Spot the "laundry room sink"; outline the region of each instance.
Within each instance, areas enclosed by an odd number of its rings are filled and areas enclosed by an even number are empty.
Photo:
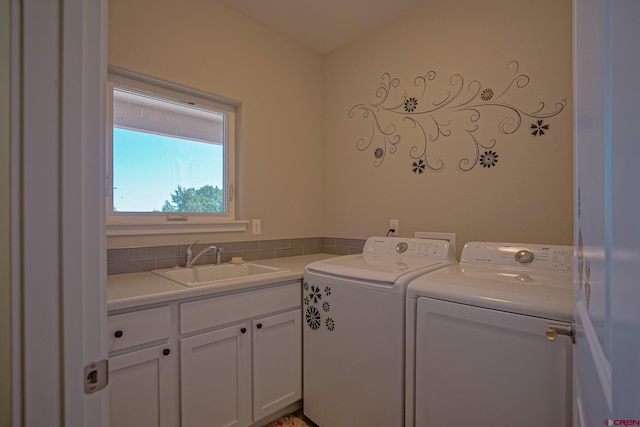
[[[220,265],[206,265],[190,268],[175,268],[159,270],[153,270],[153,273],[188,287],[224,283],[248,277],[255,277],[289,271],[284,269],[252,263],[243,263],[233,264],[229,263]]]

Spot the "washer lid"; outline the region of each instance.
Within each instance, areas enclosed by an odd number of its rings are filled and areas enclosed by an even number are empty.
[[[389,255],[365,254],[357,254],[317,261],[307,266],[307,272],[317,272],[331,275],[367,281],[378,282],[383,282],[391,286],[404,275],[430,267],[434,269],[440,266],[446,265],[450,263],[442,260],[437,260],[425,259],[417,257],[400,257]]]
[[[407,292],[408,298],[414,299],[426,297],[515,313],[566,321],[571,321],[573,316],[573,276],[572,269],[566,267],[573,264],[570,255],[558,265],[556,256],[537,258],[543,265],[528,262],[528,267],[505,266],[504,262],[485,262],[486,258],[480,257],[478,262],[464,262],[470,259],[469,253],[465,254],[468,245],[473,245],[475,255],[478,247],[476,243],[465,244],[462,261],[459,265],[450,266],[413,280],[409,285]],[[536,247],[527,249],[526,245],[518,245],[517,250],[509,249],[514,255],[521,250],[530,250],[535,254],[539,253]],[[552,247],[551,253],[567,254],[568,247]],[[497,258],[502,260],[507,259],[501,255]],[[516,245],[506,245],[511,248]]]
[[[422,273],[456,262],[448,241],[392,237],[372,237],[367,240],[362,254],[349,255],[317,261],[306,266],[306,272],[314,272],[366,281],[375,282],[392,286],[399,281],[407,281]]]
[[[556,274],[515,271],[505,269],[501,271],[491,271],[482,267],[462,268],[456,265],[439,270],[417,278],[410,283],[407,290],[407,297],[413,299],[421,297],[429,297],[442,300],[515,313],[566,321],[571,321],[573,309],[573,275],[565,273]]]

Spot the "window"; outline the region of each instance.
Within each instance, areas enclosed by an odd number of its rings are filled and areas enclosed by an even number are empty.
[[[225,231],[246,231],[246,222],[235,221],[234,187],[235,107],[230,103],[223,103],[213,96],[189,89],[120,71],[109,75],[109,104],[110,134],[108,140],[108,209],[107,216],[108,234],[136,234],[214,231],[218,229]]]

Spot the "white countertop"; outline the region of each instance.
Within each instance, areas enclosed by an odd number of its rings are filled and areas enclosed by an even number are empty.
[[[188,287],[184,286],[150,272],[133,273],[107,276],[107,307],[109,311],[123,309],[175,300],[212,294],[233,292],[239,290],[252,288],[294,280],[300,280],[303,276],[305,266],[311,262],[336,256],[329,254],[313,254],[299,256],[251,261],[252,263],[285,269],[286,271],[259,277],[251,276],[222,284],[215,285]]]

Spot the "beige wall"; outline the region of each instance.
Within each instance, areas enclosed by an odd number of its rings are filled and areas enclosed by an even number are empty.
[[[573,167],[572,142],[572,24],[570,0],[543,0],[534,3],[523,0],[430,0],[422,6],[378,31],[328,55],[325,59],[324,193],[323,197],[324,235],[357,238],[385,234],[391,218],[400,220],[400,235],[412,236],[415,231],[456,232],[460,250],[466,241],[483,240],[572,244]],[[423,150],[422,135],[405,117],[416,119],[430,135],[436,134],[433,119],[441,124],[441,130],[452,134],[428,144],[428,160],[434,167],[442,159],[444,167],[439,173],[426,170],[421,176],[412,172],[411,147]],[[479,128],[473,135],[484,146],[495,138],[493,150],[499,157],[495,167],[486,168],[479,165],[467,172],[461,172],[457,165],[465,158],[474,163],[476,145],[467,130],[472,130],[475,123]],[[513,134],[500,133],[499,128],[502,118],[517,119],[518,114],[505,107],[479,106],[480,119],[473,123],[472,112],[463,108],[482,103],[510,104],[521,110],[522,124]],[[378,103],[384,72],[400,80],[386,101],[366,117],[357,108],[353,119],[347,114],[354,105]],[[393,124],[401,138],[392,154],[392,144],[385,145],[378,131],[368,149],[361,151],[356,148],[357,139],[371,140],[374,112],[383,131]],[[523,114],[538,111],[540,101],[546,104],[542,113],[551,113],[562,99],[568,100],[565,110],[542,122],[551,126],[544,136],[532,136],[530,126],[538,120]],[[400,108],[390,112],[382,107],[396,107],[404,100],[403,95],[419,100],[416,112],[428,108],[434,110],[431,114],[408,115]],[[465,80],[462,94],[447,106],[439,109],[434,106],[459,86],[454,74],[460,74]],[[529,76],[528,86],[519,88],[525,80],[520,78],[503,96],[498,97],[514,78],[514,70],[506,67],[511,60],[519,61],[519,73]],[[485,102],[479,97],[466,104],[477,87],[473,80],[494,91],[494,98]],[[414,86],[414,79],[434,70],[437,76],[428,83],[426,96],[422,96],[422,86]],[[386,154],[378,167],[374,167],[376,147],[384,149]],[[514,129],[514,121],[506,121],[507,131]]]
[[[210,236],[161,236],[141,238],[109,237],[109,248],[185,243],[199,237],[208,241],[231,241],[320,236],[322,229],[321,195],[322,163],[322,58],[271,32],[242,16],[210,0],[156,0],[109,0],[109,63],[113,65],[236,100],[241,102],[241,131],[237,153],[238,176],[237,186],[239,219],[261,218],[263,235],[255,236],[248,233],[227,233]]]
[[[10,157],[9,153],[10,129],[10,99],[6,94],[10,93],[10,85],[9,74],[10,60],[9,45],[10,25],[9,0],[0,0],[0,92],[4,94],[0,99],[0,426],[9,426],[11,422],[11,349],[10,326],[11,315],[10,270],[10,198]]]
[[[519,241],[572,244],[572,190],[573,186],[571,48],[571,0],[543,0],[534,4],[524,0],[431,0],[381,29],[326,56],[317,56],[222,6],[207,0],[189,0],[178,3],[166,0],[110,0],[109,57],[110,64],[242,101],[242,130],[238,154],[239,218],[262,218],[263,235],[256,237],[247,232],[208,236],[216,242],[313,236],[359,238],[386,233],[389,219],[400,219],[400,235],[412,236],[415,231],[457,232],[459,252],[463,243],[473,240]],[[349,117],[351,107],[376,103],[384,72],[400,80],[378,114],[383,131],[394,125],[401,138],[394,148],[376,138],[366,150],[357,150],[356,141],[370,137],[373,122],[360,111]],[[423,150],[422,135],[404,117],[414,118],[432,136],[434,119],[449,136],[428,144],[428,161],[436,167],[441,159],[445,167],[439,172],[412,173],[412,147]],[[429,114],[410,115],[382,111],[383,107],[398,106],[407,97],[417,97],[420,109],[442,99],[457,89],[456,73],[465,79],[462,92],[452,103]],[[195,236],[109,237],[109,248],[186,243]],[[463,105],[477,87],[494,90],[493,103],[509,105],[513,108],[479,106],[480,119],[473,123],[473,112],[460,108],[484,102],[478,97]],[[490,150],[499,155],[496,167],[486,168],[479,165],[464,173],[457,165],[473,165],[478,158],[476,147],[480,154]],[[561,100],[567,100],[563,111],[542,121],[550,127],[544,136],[532,136],[530,126],[538,121],[537,115],[552,114]],[[437,77],[429,82],[426,96],[413,81],[433,70]],[[375,148],[385,149],[384,161],[376,168]],[[500,133],[500,122],[508,132],[515,129],[519,113],[522,122],[515,133]],[[519,63],[518,75],[507,65],[514,60]],[[476,123],[479,130],[468,134]],[[537,114],[542,101],[546,107]]]

